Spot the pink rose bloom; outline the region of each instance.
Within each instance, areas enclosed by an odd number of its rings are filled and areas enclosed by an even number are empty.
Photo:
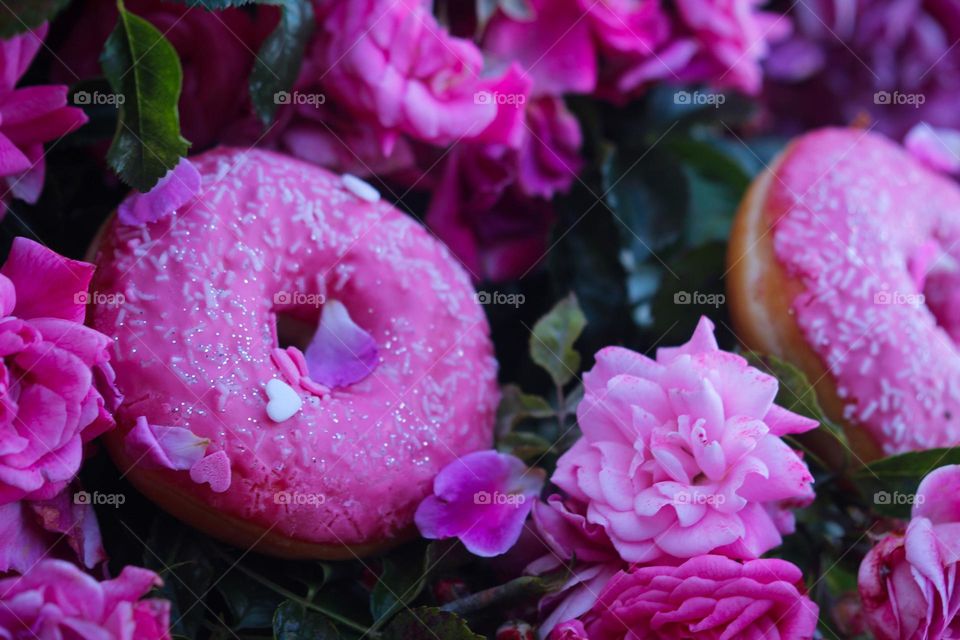
[[[577,410],[583,437],[559,459],[552,481],[572,498],[587,504],[587,520],[603,527],[625,562],[650,562],[664,557],[689,558],[712,552],[744,559],[754,558],[781,543],[781,534],[792,529],[793,521],[784,504],[812,501],[812,476],[799,455],[780,438],[813,429],[819,424],[773,404],[778,387],[776,379],[749,366],[741,356],[718,349],[711,321],[702,317],[692,339],[682,347],[657,349],[656,361],[623,348],[611,347],[598,352],[594,368],[584,375],[585,395]]]
[[[9,195],[34,204],[40,196],[44,180],[45,169],[43,144],[64,136],[84,124],[88,119],[81,109],[67,106],[67,87],[62,85],[47,85],[16,88],[18,82],[30,65],[47,33],[47,24],[39,28],[0,42],[0,173],[7,188],[0,195],[0,200],[5,201]]]
[[[126,566],[117,578],[99,582],[70,563],[58,560],[43,560],[23,576],[0,580],[0,636],[14,640],[58,640],[69,638],[107,640],[169,640],[169,602],[158,599],[139,599],[153,588],[163,585],[161,579],[148,569]]]
[[[0,373],[0,420],[3,424],[0,451],[0,505],[23,499],[40,500],[52,498],[68,484],[80,467],[83,445],[115,425],[111,413],[119,403],[120,397],[113,383],[114,375],[109,363],[109,337],[83,325],[87,290],[94,268],[91,264],[67,259],[30,240],[21,237],[15,239],[8,259],[0,270],[0,354],[4,361]]]
[[[471,453],[448,464],[434,479],[434,493],[423,500],[415,514],[415,522],[422,535],[429,539],[458,538],[471,553],[485,558],[502,554],[509,550],[519,539],[524,523],[544,484],[544,473],[538,469],[530,469],[518,458],[491,450]]]
[[[565,501],[557,494],[549,497],[546,503],[539,502],[534,506],[533,517],[537,533],[549,552],[526,567],[526,573],[541,574],[567,567],[575,562],[569,579],[557,593],[550,594],[541,599],[539,607],[544,616],[539,628],[542,636],[549,633],[557,623],[574,619],[590,610],[607,583],[619,570],[627,568],[601,526],[589,522],[584,515],[587,506],[569,500]]]
[[[310,61],[300,79],[308,85],[319,83],[328,99],[346,106],[358,120],[369,121],[396,136],[403,134],[419,140],[443,146],[461,140],[509,143],[517,138],[528,86],[514,67],[495,79],[484,74],[482,53],[471,41],[452,36],[436,22],[429,0],[363,0],[356,2],[317,0],[318,29],[309,53]]]
[[[650,76],[661,77],[669,72],[654,54],[667,41],[671,23],[658,0],[600,0],[533,0],[530,4],[536,14],[532,20],[516,20],[499,10],[490,21],[484,34],[483,47],[496,65],[503,67],[516,60],[534,82],[533,95],[561,95],[567,93],[589,94],[595,92],[602,73],[609,74],[627,67],[638,67],[647,62]]]
[[[591,611],[581,618],[586,635],[575,635],[579,628],[573,624],[557,630],[550,640],[566,637],[572,640],[583,638],[610,640],[673,640],[679,638],[707,638],[719,640],[761,640],[771,638],[790,640],[806,640],[814,637],[818,616],[818,607],[804,595],[802,573],[794,564],[778,559],[758,559],[742,563],[722,556],[704,555],[689,560],[678,566],[648,566],[617,574],[608,584]]]
[[[960,550],[960,465],[939,467],[925,477],[918,488],[910,522],[904,534],[890,534],[881,539],[866,555],[860,567],[858,578],[860,596],[868,626],[877,640],[917,640],[960,637],[960,590],[956,583]]]
[[[678,24],[675,34],[678,40],[695,44],[695,52],[688,64],[680,74],[684,81],[706,82],[714,86],[733,88],[748,94],[755,94],[760,90],[763,76],[761,62],[770,52],[769,43],[785,39],[791,33],[791,23],[788,17],[758,10],[767,0],[677,0]]]

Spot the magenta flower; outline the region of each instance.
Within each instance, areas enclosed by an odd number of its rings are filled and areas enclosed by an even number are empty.
[[[860,567],[858,578],[860,596],[868,626],[878,640],[917,640],[960,636],[960,592],[956,580],[960,555],[960,465],[951,465],[936,469],[924,478],[917,491],[910,522],[904,534],[887,534],[867,553]]]
[[[819,608],[804,595],[801,571],[791,563],[777,559],[759,559],[741,563],[723,556],[703,555],[688,560],[679,566],[646,566],[618,574],[610,581],[593,608],[581,618],[586,634],[579,637],[609,640],[672,640],[678,638],[714,638],[718,640],[733,640],[743,638],[780,638],[794,640],[807,640],[814,637]],[[578,639],[579,626],[570,624],[557,630],[556,638]]]
[[[780,437],[816,428],[817,423],[773,404],[778,385],[776,379],[749,366],[741,356],[718,349],[711,322],[702,317],[692,339],[682,347],[658,349],[656,361],[623,348],[605,348],[597,354],[595,367],[584,376],[585,396],[577,410],[583,437],[560,458],[552,481],[572,498],[587,504],[587,521],[603,526],[622,558],[628,562],[650,562],[662,557],[689,558],[712,552],[744,559],[755,558],[780,543],[782,534],[792,528],[792,515],[785,510],[783,502],[801,503],[813,499],[812,476],[801,458]]]
[[[0,637],[16,640],[58,640],[62,638],[87,638],[101,640],[169,640],[169,602],[157,599],[139,599],[154,587],[163,585],[161,579],[148,569],[126,566],[117,578],[99,582],[70,563],[58,560],[43,560],[24,575],[0,580]]]
[[[533,518],[538,535],[549,551],[526,567],[526,573],[539,574],[567,567],[575,562],[569,578],[560,590],[541,599],[539,606],[543,619],[539,627],[541,635],[549,633],[558,622],[570,621],[590,610],[607,583],[618,571],[627,567],[613,546],[603,527],[589,522],[584,515],[587,506],[569,500],[565,501],[556,494],[549,497],[546,503],[538,502],[533,508]]]
[[[463,139],[507,143],[516,138],[523,113],[522,107],[528,89],[517,70],[512,68],[496,79],[484,75],[482,54],[472,42],[452,36],[438,24],[431,10],[431,3],[423,0],[366,0],[346,3],[323,0],[318,3],[318,28],[301,81],[308,86],[318,81],[326,97],[346,106],[356,119],[370,122],[396,136],[402,134],[441,146]]]
[[[64,258],[35,242],[16,237],[7,262],[0,269],[0,354],[4,361],[0,373],[0,421],[3,435],[0,439],[0,505],[22,499],[49,499],[61,491],[79,470],[84,444],[114,426],[112,414],[120,399],[109,362],[109,337],[83,325],[87,288],[94,269],[93,265]]]
[[[47,85],[16,88],[16,85],[28,68],[47,34],[47,24],[39,28],[0,42],[0,173],[6,186],[0,200],[6,201],[9,195],[34,204],[38,199],[44,182],[45,168],[43,144],[64,136],[84,124],[88,119],[81,109],[67,106],[67,87],[62,85]]]
[[[433,495],[426,497],[416,510],[415,521],[422,535],[430,540],[457,537],[472,554],[484,557],[492,557],[506,552],[517,542],[526,519],[543,485],[544,475],[540,469],[530,469],[516,457],[494,451],[480,451],[458,458],[445,467],[435,478]]]

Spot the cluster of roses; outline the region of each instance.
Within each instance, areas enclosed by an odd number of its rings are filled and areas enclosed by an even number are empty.
[[[595,367],[584,375],[585,394],[577,413],[583,435],[559,460],[551,481],[560,491],[540,502],[544,474],[510,455],[490,451],[472,454],[452,463],[437,477],[434,494],[421,503],[416,520],[426,538],[458,537],[475,555],[492,556],[511,550],[526,529],[546,552],[527,566],[534,575],[563,569],[571,575],[561,590],[542,599],[540,634],[553,640],[614,640],[628,638],[781,638],[795,640],[814,638],[819,608],[807,597],[801,569],[782,559],[760,558],[795,530],[793,509],[813,500],[813,478],[800,456],[782,438],[814,429],[818,423],[774,404],[779,384],[738,355],[718,349],[710,321],[703,318],[691,340],[681,347],[659,349],[655,360],[616,346],[598,352]],[[864,559],[859,578],[863,618],[879,640],[952,637],[960,627],[960,594],[955,583],[960,550],[960,466],[948,466],[930,473],[921,485],[907,532],[886,534]],[[532,528],[525,522],[532,511]]]

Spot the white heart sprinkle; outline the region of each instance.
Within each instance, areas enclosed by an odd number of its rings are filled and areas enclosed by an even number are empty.
[[[341,180],[345,188],[358,197],[364,200],[372,203],[380,200],[380,193],[373,186],[361,179],[351,174],[343,174]]]
[[[279,379],[274,378],[267,382],[265,389],[268,399],[266,410],[269,418],[275,422],[282,422],[290,418],[298,412],[302,405],[302,399],[291,386]]]

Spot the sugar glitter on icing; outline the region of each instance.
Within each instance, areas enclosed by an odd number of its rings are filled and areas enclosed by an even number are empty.
[[[185,473],[161,472],[163,480],[203,500],[211,508],[272,529],[276,534],[335,544],[388,539],[411,523],[414,509],[429,489],[434,475],[455,456],[490,446],[497,398],[496,367],[484,312],[476,302],[470,280],[444,247],[416,222],[383,202],[372,205],[347,193],[339,176],[272,152],[222,149],[191,158],[203,177],[201,194],[181,211],[148,227],[111,226],[104,237],[92,286],[101,293],[125,293],[127,304],[98,306],[92,310],[92,325],[113,338],[118,384],[128,400],[116,413],[121,434],[142,414],[157,424],[185,427],[211,441],[211,451],[223,451],[232,470],[232,485],[221,494],[201,493]],[[273,298],[278,291],[336,298],[378,345],[378,365],[369,376],[345,388],[329,390],[303,374],[299,349],[277,344]],[[295,415],[278,424],[267,416],[264,384],[274,378],[283,380],[306,400]],[[326,495],[324,505],[276,505],[272,496],[280,490]],[[303,321],[316,322],[319,310],[307,304]],[[283,351],[283,367],[273,358]]]
[[[926,169],[900,148],[884,138],[860,131],[833,129],[810,133],[795,142],[777,169],[768,194],[768,213],[775,221],[773,240],[777,259],[791,275],[801,280],[807,291],[793,300],[792,309],[807,341],[829,369],[844,405],[844,419],[869,430],[887,454],[916,449],[954,445],[960,442],[960,355],[954,342],[960,338],[960,270],[960,189],[951,181]]]
[[[365,181],[351,174],[343,174],[341,178],[343,184],[346,189],[363,200],[373,203],[379,201],[381,196],[378,190]]]

